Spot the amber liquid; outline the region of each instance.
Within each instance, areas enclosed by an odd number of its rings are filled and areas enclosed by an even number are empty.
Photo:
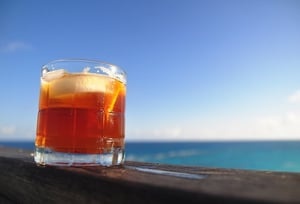
[[[46,81],[42,80],[40,92],[40,99],[37,126],[36,146],[42,148],[49,148],[53,151],[58,152],[70,153],[99,154],[108,152],[113,148],[124,149],[124,117],[126,88],[123,83],[115,79],[105,76],[94,74],[67,74],[58,79],[54,79],[50,81]]]

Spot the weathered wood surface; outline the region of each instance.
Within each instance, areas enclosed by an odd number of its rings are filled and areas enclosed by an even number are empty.
[[[186,204],[197,203],[300,203],[300,173],[291,173],[260,171],[252,171],[229,169],[195,167],[168,165],[134,162],[127,161],[123,167],[76,167],[37,167],[29,151],[0,147],[0,203],[108,203],[128,203],[132,204],[137,203],[169,203],[173,202]]]

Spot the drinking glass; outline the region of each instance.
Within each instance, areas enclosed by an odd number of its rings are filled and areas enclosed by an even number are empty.
[[[126,85],[126,73],[118,66],[100,61],[83,59],[63,59],[50,62],[42,67],[42,73],[40,86],[39,109],[37,123],[34,160],[38,165],[85,166],[101,165],[105,166],[120,165],[124,162],[125,148],[124,150],[125,124],[125,107]]]

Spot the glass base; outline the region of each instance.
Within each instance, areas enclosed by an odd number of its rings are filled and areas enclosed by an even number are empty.
[[[46,166],[46,165],[55,166],[100,166],[98,165],[105,166],[111,166],[120,165],[124,163],[125,154],[124,149],[118,148],[111,149],[109,152],[98,154],[90,154],[68,153],[56,152],[48,148],[44,148],[36,147],[34,158],[35,162],[39,165]]]

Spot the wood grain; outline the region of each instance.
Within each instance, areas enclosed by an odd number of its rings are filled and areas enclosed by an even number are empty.
[[[128,161],[121,167],[39,167],[35,165],[30,151],[25,150],[0,147],[0,203],[102,203],[106,204],[113,203],[159,203],[184,202],[185,204],[196,203],[300,203],[300,173],[296,173],[261,171],[252,171],[233,169],[207,168],[203,167],[182,166]]]

